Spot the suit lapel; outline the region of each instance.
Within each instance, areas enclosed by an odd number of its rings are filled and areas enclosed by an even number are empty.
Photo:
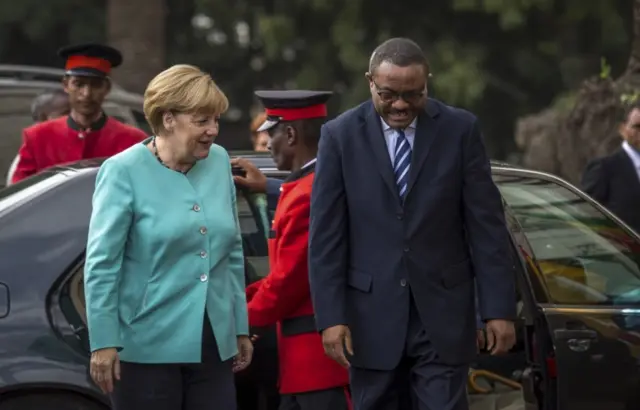
[[[387,145],[382,130],[381,121],[372,103],[370,102],[368,111],[363,125],[364,129],[363,131],[369,141],[368,145],[373,152],[378,171],[381,175],[384,182],[398,200],[399,200],[398,190],[396,186],[393,172],[393,168],[389,154]]]
[[[431,146],[437,136],[438,124],[436,118],[439,114],[439,110],[436,104],[432,100],[428,100],[426,108],[418,117],[414,142],[410,172],[406,196],[408,196],[416,182],[420,172],[422,169],[429,153]]]

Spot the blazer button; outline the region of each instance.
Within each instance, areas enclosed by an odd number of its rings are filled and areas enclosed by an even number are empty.
[[[407,283],[405,279],[401,279],[400,284],[402,287],[406,287]]]
[[[207,232],[207,228],[205,227],[201,227],[199,231],[202,235],[205,235]]]
[[[399,213],[398,215],[397,213],[397,219],[399,220],[403,220],[403,214]]]
[[[199,212],[201,210],[200,206],[198,204],[194,204],[192,208],[194,210],[192,211]]]
[[[207,257],[207,252],[205,251],[201,251],[200,254],[201,258],[203,258],[203,259]]]
[[[200,281],[202,282],[206,282],[208,278],[209,277],[205,274],[202,274],[200,277]]]
[[[410,248],[406,247],[408,248],[404,248],[404,252],[406,253],[410,252]]]

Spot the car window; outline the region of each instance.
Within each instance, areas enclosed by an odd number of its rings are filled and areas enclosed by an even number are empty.
[[[266,213],[266,199],[264,205],[249,193],[241,189],[237,189],[237,199],[236,197],[239,223],[241,231],[243,247],[246,262],[245,266],[247,282],[253,282],[267,275],[269,271],[267,240],[268,230],[265,231],[261,208],[264,207]]]
[[[552,303],[587,305],[609,305],[640,304],[640,241],[612,219],[576,192],[555,182],[531,177],[499,177],[494,178],[505,201],[520,224],[533,251],[534,267],[547,289]]]

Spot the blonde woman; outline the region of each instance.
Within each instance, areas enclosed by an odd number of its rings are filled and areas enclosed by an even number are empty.
[[[91,377],[104,391],[111,394],[114,410],[173,410],[236,409],[233,372],[250,364],[253,349],[248,334],[242,247],[235,202],[235,189],[226,150],[213,143],[219,131],[218,117],[228,108],[228,100],[210,76],[190,65],[176,65],[161,73],[150,82],[144,96],[144,112],[155,135],[104,162],[97,176],[87,248],[85,272],[85,286],[91,352]]]

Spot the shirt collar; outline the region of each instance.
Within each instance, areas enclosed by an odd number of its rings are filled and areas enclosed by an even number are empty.
[[[289,176],[283,182],[286,183],[293,182],[302,178],[310,174],[315,171],[316,158],[314,158],[305,164],[298,170],[289,174]]]
[[[380,119],[382,126],[383,132],[391,129],[391,126],[390,126],[386,123],[382,117],[380,117]],[[407,128],[416,130],[415,129],[417,124],[417,116],[409,125]]]
[[[622,147],[629,156],[632,161],[634,165],[637,169],[640,169],[640,152],[632,147],[627,141],[623,141]]]
[[[312,165],[316,163],[317,159],[315,158],[311,160],[304,164],[301,169],[304,169],[311,166]]]
[[[67,120],[67,125],[72,129],[78,131],[95,131],[99,130],[104,127],[107,121],[107,115],[103,112],[99,119],[92,124],[88,129],[83,128],[82,126],[74,121],[71,115],[68,115]]]

